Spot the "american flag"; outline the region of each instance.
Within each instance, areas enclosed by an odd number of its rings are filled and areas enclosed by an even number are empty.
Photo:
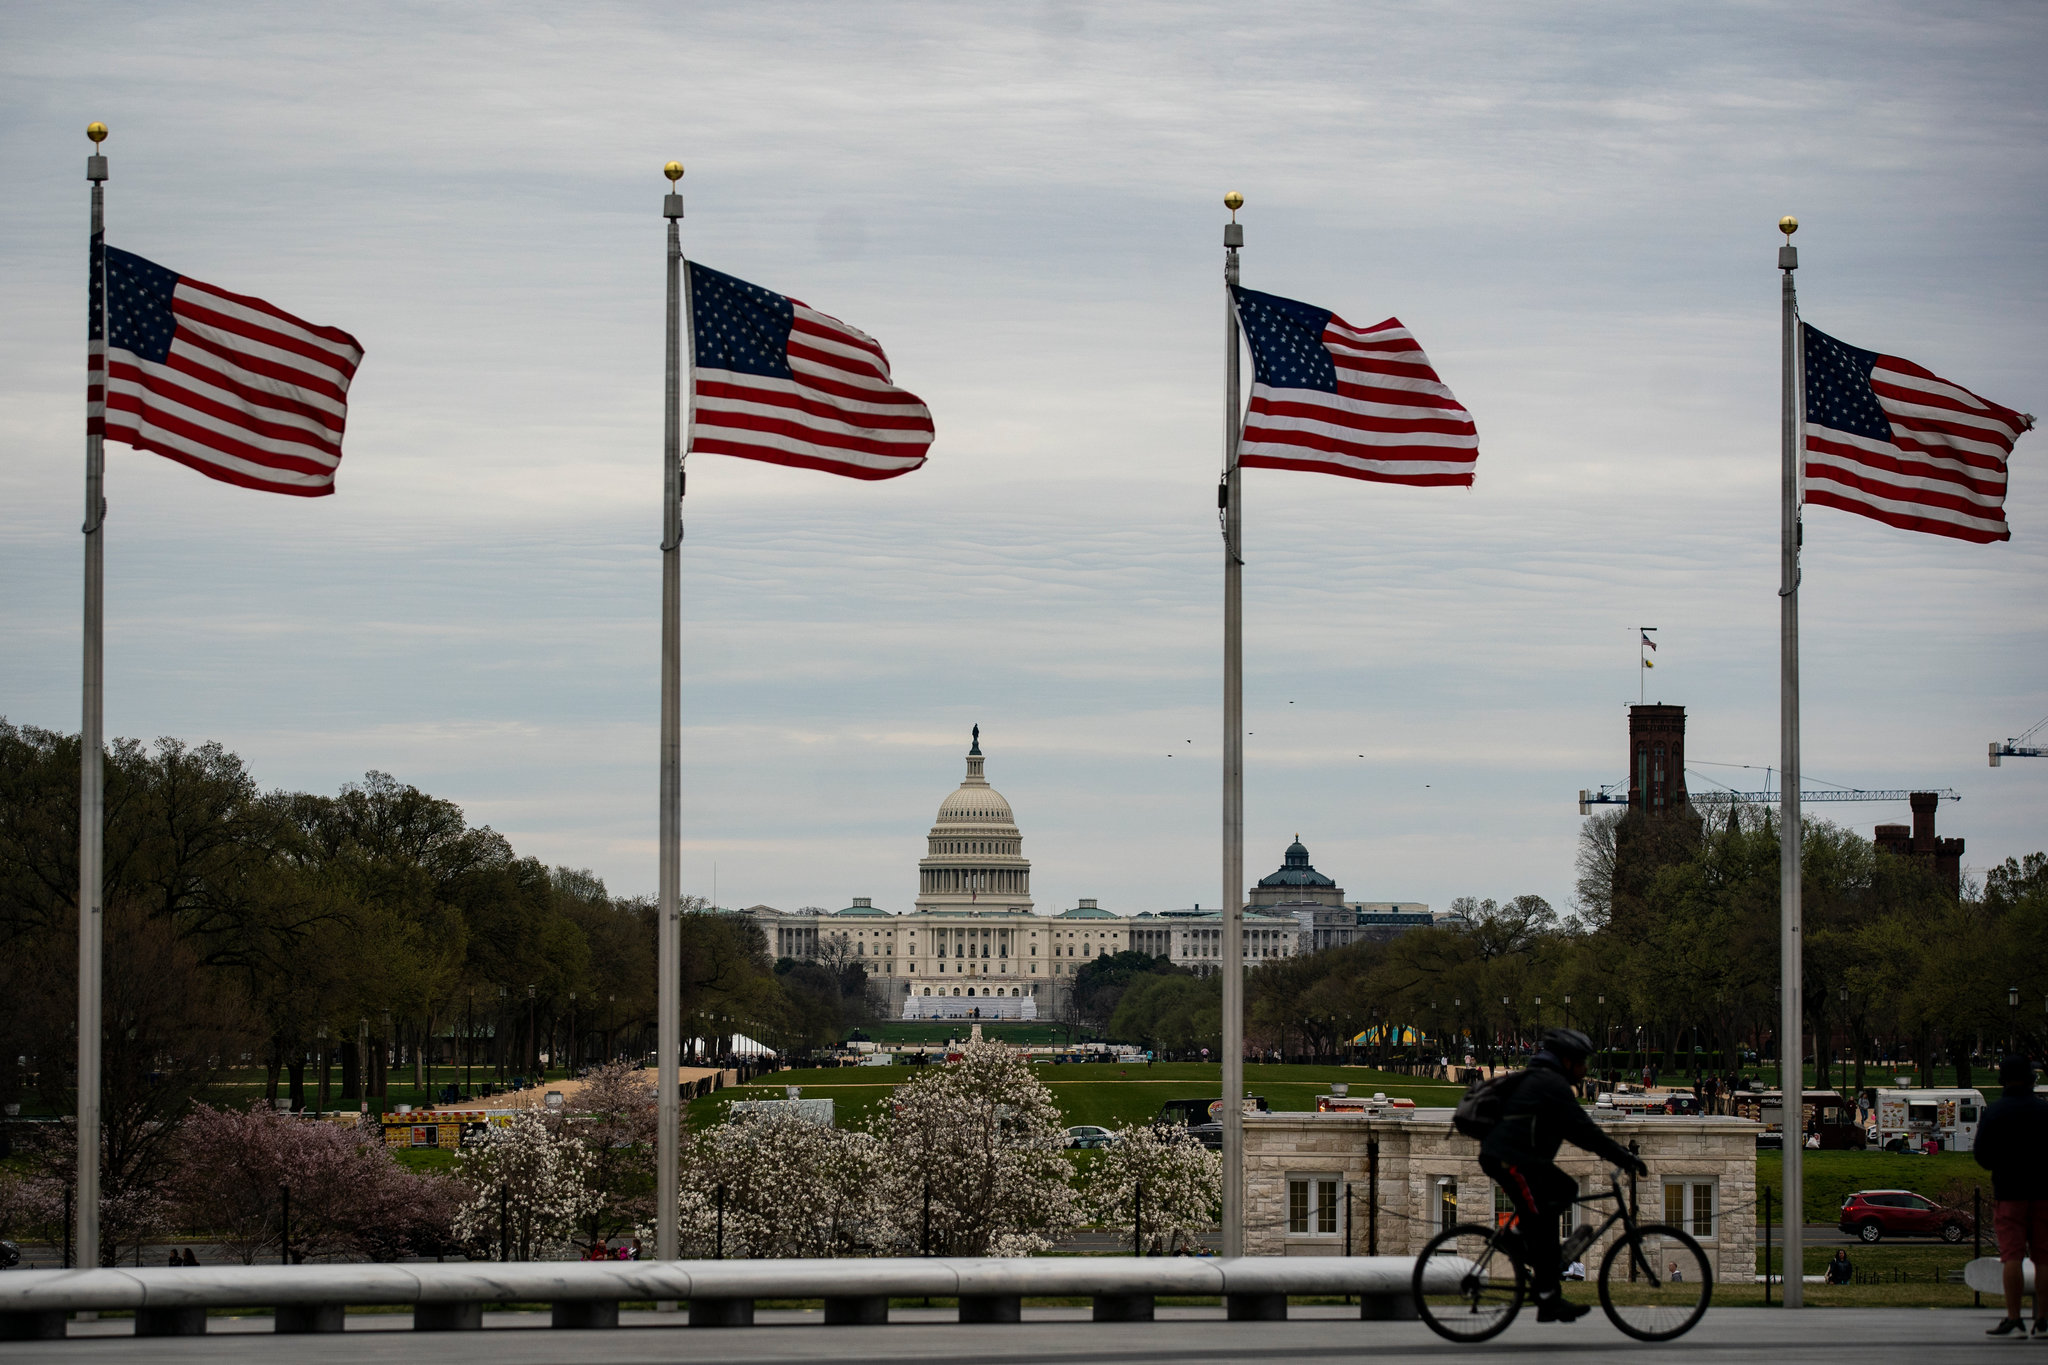
[[[178,461],[216,480],[265,491],[308,497],[331,494],[342,451],[348,388],[364,352],[346,331],[305,322],[259,299],[222,291],[97,240],[93,243],[88,389],[88,423],[106,437]]]
[[[2033,418],[1991,402],[1908,361],[1856,348],[1802,323],[1805,394],[1805,502],[1854,512],[1900,528],[1979,542],[2005,541],[2011,537],[2003,513],[2008,457],[2018,436],[2033,426]]]
[[[691,450],[809,468],[869,481],[894,477],[922,466],[935,433],[930,411],[916,396],[891,384],[887,355],[869,335],[798,301],[692,262],[689,267],[695,398]]]
[[[1234,291],[1237,311],[1253,356],[1254,384],[1239,447],[1242,466],[1319,471],[1372,481],[1422,485],[1472,485],[1477,454],[1476,429],[1469,414],[1439,378],[1410,332],[1394,317],[1369,328],[1355,328],[1329,310],[1240,287]]]

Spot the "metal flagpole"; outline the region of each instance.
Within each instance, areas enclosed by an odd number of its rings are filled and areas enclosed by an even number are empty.
[[[1225,227],[1226,335],[1224,465],[1220,494],[1225,546],[1222,855],[1222,1139],[1223,1143],[1222,1254],[1230,1258],[1243,1255],[1243,968],[1242,964],[1243,832],[1242,578],[1240,476],[1238,457],[1240,387],[1239,328],[1233,291],[1238,281],[1243,229],[1234,219],[1243,197],[1233,190],[1224,197],[1233,219]]]
[[[1802,1307],[1803,1225],[1803,1056],[1800,768],[1798,630],[1801,525],[1799,507],[1801,432],[1798,385],[1798,322],[1794,272],[1798,268],[1797,249],[1789,243],[1798,221],[1788,216],[1778,224],[1787,237],[1779,252],[1782,286],[1781,716],[1781,1009],[1779,1043],[1785,1217],[1783,1303],[1786,1308]]]
[[[664,215],[667,220],[666,341],[664,424],[664,511],[662,552],[662,595],[658,935],[657,1118],[657,1258],[666,1262],[678,1257],[679,1096],[678,1091],[679,978],[678,909],[680,869],[680,564],[682,476],[680,331],[682,254],[678,224],[684,213],[683,196],[674,189],[685,169],[675,161],[663,168],[672,188],[664,197]]]
[[[100,1259],[100,1175],[103,913],[103,589],[104,457],[102,432],[107,378],[104,315],[103,201],[108,159],[98,150],[108,133],[104,125],[94,121],[86,130],[95,150],[88,158],[87,177],[91,185],[91,306],[101,311],[90,329],[97,334],[89,343],[88,425],[86,449],[82,701],[80,757],[78,1037],[75,1218],[78,1266],[96,1268]]]

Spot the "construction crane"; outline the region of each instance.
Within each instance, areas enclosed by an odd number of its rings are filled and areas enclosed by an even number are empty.
[[[1909,790],[1878,790],[1825,787],[1801,791],[1800,804],[1855,802],[1904,802],[1914,793]],[[1739,804],[1776,804],[1782,795],[1778,790],[1744,791],[1720,789],[1688,794],[1689,803],[1697,807],[1712,807]],[[1590,815],[1597,806],[1625,806],[1629,804],[1627,781],[1623,780],[1593,790],[1581,789],[1578,794],[1580,815]],[[1940,789],[1935,793],[1940,800],[1960,801],[1960,793],[1953,789]],[[1712,781],[1695,772],[1702,781]]]
[[[1999,767],[2003,757],[2039,757],[2048,756],[2048,750],[2038,746],[2031,746],[2027,743],[2048,724],[2048,716],[2017,737],[2007,739],[2002,743],[1993,740],[1989,746],[1989,767]]]

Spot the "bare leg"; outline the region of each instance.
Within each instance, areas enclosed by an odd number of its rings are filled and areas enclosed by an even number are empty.
[[[2008,1319],[2020,1320],[2023,1316],[2024,1261],[2016,1259],[2002,1263],[2002,1273],[2005,1304],[2005,1314]],[[2038,1287],[2040,1267],[2037,1263],[2036,1270]],[[2037,1289],[2037,1304],[2040,1297]]]

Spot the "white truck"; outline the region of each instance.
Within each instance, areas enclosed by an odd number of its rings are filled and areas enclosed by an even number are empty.
[[[1896,1139],[1905,1150],[1924,1151],[1931,1140],[1943,1151],[1971,1151],[1985,1104],[1983,1094],[1975,1089],[1952,1088],[1898,1089],[1880,1088],[1877,1092],[1876,1121],[1878,1147],[1890,1149]]]

